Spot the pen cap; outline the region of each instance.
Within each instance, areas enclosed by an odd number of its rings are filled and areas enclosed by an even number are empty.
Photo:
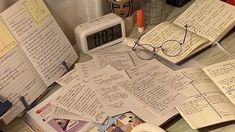
[[[143,9],[139,9],[136,11],[137,19],[137,27],[139,32],[143,32],[144,26],[144,13]]]

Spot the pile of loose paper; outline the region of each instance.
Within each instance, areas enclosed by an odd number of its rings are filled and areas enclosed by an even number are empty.
[[[84,120],[90,122],[103,123],[107,118],[127,112],[131,111],[144,120],[151,123],[158,125],[162,124],[163,122],[176,113],[175,107],[181,104],[187,98],[177,91],[191,82],[191,81],[180,74],[167,67],[156,60],[147,61],[141,65],[135,66],[130,56],[127,52],[115,52],[113,53],[98,53],[92,55],[93,59],[84,63],[77,63],[74,69],[62,77],[57,82],[63,87],[56,99],[51,103],[56,106],[53,114],[56,115],[61,116],[61,111],[67,112],[66,117],[71,116],[72,119]]]

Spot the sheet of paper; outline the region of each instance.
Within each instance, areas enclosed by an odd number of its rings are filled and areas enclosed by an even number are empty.
[[[119,70],[124,70],[129,69],[135,66],[134,65],[134,64],[129,54],[127,53],[129,52],[114,52],[110,53],[100,53],[92,54],[93,59],[102,67],[105,67],[106,65],[110,65],[116,69]]]
[[[66,119],[71,120],[75,120],[90,121],[88,119],[84,118],[81,117],[68,111],[58,107],[54,106],[53,106],[51,114],[50,112],[50,117],[57,118]]]
[[[127,108],[134,113],[139,117],[144,120],[144,121],[155,125],[158,126],[162,125],[164,123],[170,119],[178,114],[177,110],[175,109],[172,110],[163,115],[161,115],[157,113],[150,108],[149,108],[144,104],[140,102],[135,99],[136,100],[129,100],[129,102],[133,102],[133,104],[128,106]]]
[[[63,86],[64,87],[59,94],[59,95],[52,103],[58,107],[59,107],[75,114],[81,117],[84,117],[94,122],[103,123],[104,121],[108,116],[106,112],[104,110],[104,106],[100,97],[98,97],[93,89],[94,88],[89,87],[85,82],[74,80],[71,81],[71,82]]]
[[[131,93],[137,98],[144,104],[149,107],[157,113],[161,115],[163,115],[170,111],[183,102],[186,98],[181,94],[180,94],[174,89],[170,86],[166,85],[158,80],[158,79],[151,75],[147,75],[143,76],[138,77],[140,78],[135,78],[130,81],[131,82],[122,83],[121,86]]]
[[[27,56],[33,64],[42,78],[48,86],[50,85],[66,72],[66,68],[61,64],[64,60],[69,68],[75,61],[78,58],[72,46],[49,11],[46,7],[42,0],[33,0],[35,1],[27,0],[19,0],[12,6],[1,13],[0,15],[5,23],[16,39],[19,43],[19,44],[23,49]]]
[[[82,81],[88,78],[89,77],[91,77],[96,72],[101,69],[103,69],[98,65],[97,64],[93,59],[86,62],[80,63],[75,63],[75,68],[70,71],[58,79],[56,82],[62,86],[63,86],[70,83],[73,80]]]
[[[37,73],[33,66],[27,58],[20,47],[16,45],[16,47],[2,57],[0,59],[0,92],[2,96],[6,98],[13,103],[12,107],[6,115],[6,116],[0,118],[5,120],[4,121],[8,123],[17,116],[25,109],[23,105],[19,100],[20,96],[24,96],[26,100],[27,103],[30,104],[36,99],[45,91],[47,87],[43,81]]]
[[[183,42],[183,41],[185,34],[185,28],[180,27],[170,22],[162,22],[149,31],[140,39],[139,44],[149,44],[155,47],[159,47],[164,43],[169,40],[176,40],[179,42]],[[185,42],[180,46],[182,46],[182,50],[178,56],[172,57],[166,55],[160,50],[157,52],[156,53],[162,57],[172,62],[172,63],[176,63],[184,59],[185,58],[195,50],[203,45],[205,45],[209,43],[210,42],[206,39],[199,36],[192,32],[187,32],[186,39],[185,37]],[[170,46],[172,47],[168,46],[171,47],[168,49],[173,51],[179,48],[172,46]]]
[[[56,91],[42,102],[36,106],[26,113],[24,117],[26,122],[30,124],[35,123],[36,125],[40,127],[41,128],[36,130],[39,131],[45,131],[56,132],[73,131],[86,132],[96,125],[86,121],[80,120],[63,118],[61,115],[57,117],[56,118],[53,114],[55,106],[51,104],[51,101],[55,99],[58,95],[61,89],[60,89]],[[64,112],[60,112],[61,114],[63,113],[64,115]]]
[[[1,18],[0,19],[0,57],[1,57],[11,50],[12,49],[17,45],[17,43],[15,39],[9,31],[5,24],[3,22]]]
[[[185,77],[173,70],[159,62],[160,61],[154,60],[150,60],[143,64],[137,66],[131,69],[127,70],[127,72],[131,79],[132,78],[138,78],[142,76],[148,75],[152,75],[156,77],[156,79],[162,83],[162,84],[171,86],[173,89],[178,90],[188,85],[191,81],[191,80]]]
[[[222,122],[233,120],[235,119],[235,108],[234,106],[226,97],[220,90],[211,80],[201,69],[184,69],[180,71],[183,75],[194,81],[189,85],[180,91],[189,97],[188,98],[182,105],[181,105],[177,107],[177,109],[183,117],[193,129],[196,129],[211,125]]]
[[[90,60],[86,62],[80,63],[76,63],[75,66],[75,70],[76,68],[79,73],[82,79],[83,78],[87,78],[89,77],[99,70],[103,68],[98,64],[99,63],[95,60],[94,59]]]
[[[194,26],[197,34],[198,34],[210,40],[211,41],[217,41],[221,40],[224,35],[230,30],[234,27],[235,17],[235,11],[234,6],[228,4],[219,0],[196,0],[192,5],[175,20],[174,23],[183,27],[186,23],[190,26]]]
[[[125,71],[118,71],[108,65],[100,71],[98,72],[90,78],[88,78],[87,86],[93,88],[93,89],[103,102],[105,107],[104,107],[109,115],[110,116],[112,116],[127,112],[130,111],[128,110],[130,109],[126,108],[134,103],[129,100],[135,100],[131,98],[135,98],[126,90],[121,87],[120,84],[124,82],[129,82],[130,80]]]
[[[231,60],[223,62],[208,66],[202,69],[205,71],[205,72],[219,88],[229,99],[234,105],[235,103],[235,59]]]
[[[77,69],[73,69],[58,79],[56,82],[62,86],[69,84],[72,80],[76,80],[79,81],[85,79],[83,78],[82,77],[82,76],[80,72],[79,73]]]

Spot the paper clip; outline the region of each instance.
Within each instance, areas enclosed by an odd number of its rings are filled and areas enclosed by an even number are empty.
[[[0,117],[6,113],[12,106],[12,103],[11,102],[0,95]]]

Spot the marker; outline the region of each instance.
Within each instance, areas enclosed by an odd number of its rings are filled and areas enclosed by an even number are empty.
[[[11,102],[0,95],[0,117],[6,113],[12,106],[12,103]]]
[[[136,11],[137,19],[137,24],[138,32],[142,33],[143,31],[144,33],[144,13],[143,9],[139,9]]]

